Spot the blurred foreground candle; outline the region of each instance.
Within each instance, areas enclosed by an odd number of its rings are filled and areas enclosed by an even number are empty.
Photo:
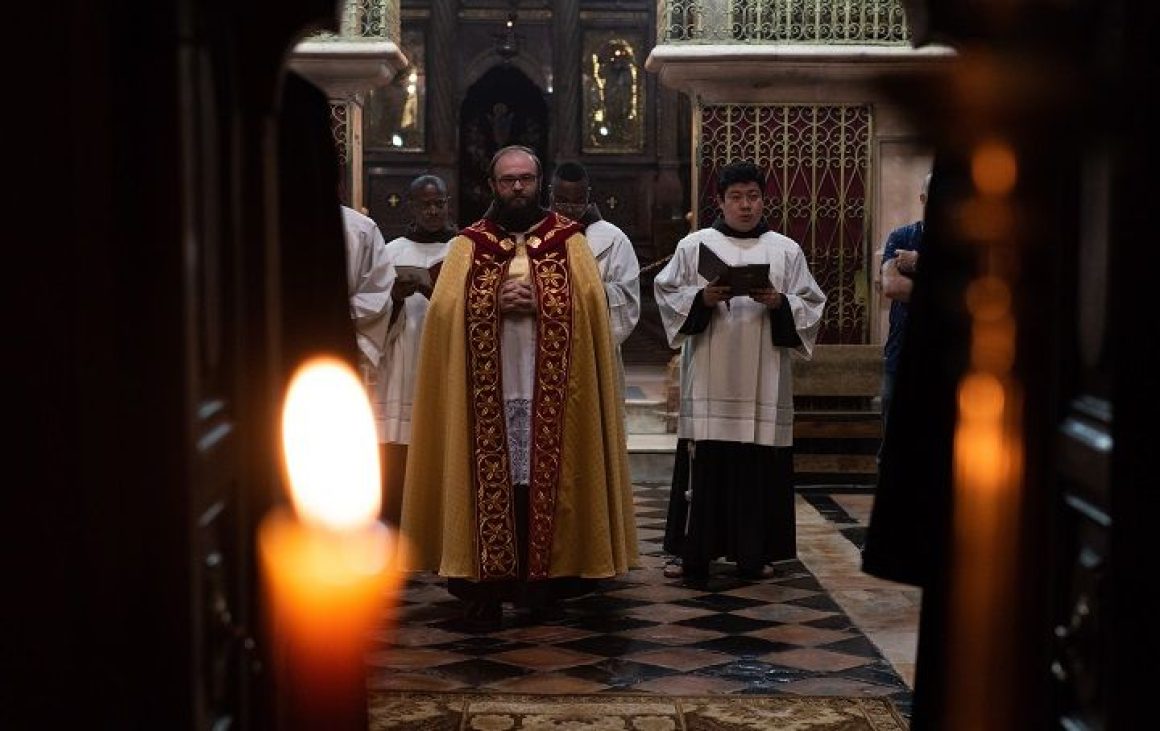
[[[1022,389],[1013,371],[1016,348],[1016,323],[1012,310],[1012,290],[1005,278],[988,275],[973,280],[966,293],[966,306],[972,317],[971,369],[959,383],[957,421],[954,440],[953,534],[949,618],[947,624],[948,667],[946,673],[952,684],[947,693],[944,722],[938,728],[950,731],[1009,728],[1016,698],[1011,689],[1019,686],[1012,670],[1016,667],[1015,612],[1010,609],[1018,601],[1019,515],[1023,489]]]
[[[291,381],[284,403],[282,425],[283,446],[294,512],[283,509],[268,514],[259,531],[259,546],[269,610],[280,727],[295,729],[364,729],[368,726],[364,653],[370,633],[393,604],[400,566],[398,537],[378,520],[381,501],[379,454],[371,409],[362,383],[353,370],[338,360],[319,358],[302,366]]]

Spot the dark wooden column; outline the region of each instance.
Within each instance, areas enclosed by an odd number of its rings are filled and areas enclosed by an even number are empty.
[[[575,159],[580,153],[580,118],[581,36],[578,0],[557,0],[553,5],[552,27],[553,37],[553,82],[555,155],[557,159]]]
[[[682,158],[678,133],[679,123],[679,92],[658,83],[656,87],[657,103],[657,155],[658,175],[655,197],[656,215],[661,218],[676,219],[683,219],[684,211],[684,192],[681,184],[679,170]]]
[[[455,35],[459,2],[455,0],[438,0],[430,4],[427,69],[427,108],[429,116],[428,133],[428,147],[432,169],[449,184],[451,201],[457,200],[456,147],[458,108],[456,101],[456,88],[458,81],[455,47]]]

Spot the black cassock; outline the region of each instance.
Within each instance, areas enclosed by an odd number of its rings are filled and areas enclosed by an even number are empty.
[[[664,541],[665,551],[682,558],[687,566],[703,566],[721,557],[737,563],[741,570],[754,573],[767,563],[796,558],[796,533],[794,503],[792,448],[724,441],[679,439],[677,447]],[[692,515],[686,493],[690,486],[690,466],[692,477]]]

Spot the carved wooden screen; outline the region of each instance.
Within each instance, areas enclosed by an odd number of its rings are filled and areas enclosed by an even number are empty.
[[[868,106],[766,105],[705,105],[699,114],[698,185],[697,205],[698,225],[707,226],[718,216],[716,179],[721,167],[733,161],[750,160],[766,172],[765,209],[767,225],[797,241],[806,253],[812,273],[829,298],[818,341],[824,343],[857,344],[868,342],[868,234],[870,227],[867,204],[871,129],[871,114]]]

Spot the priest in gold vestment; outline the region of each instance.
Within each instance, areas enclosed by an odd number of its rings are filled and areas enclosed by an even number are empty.
[[[498,151],[492,161],[489,180],[495,199],[486,216],[452,239],[431,299],[421,343],[401,524],[410,548],[410,569],[435,571],[448,579],[451,592],[464,600],[463,628],[488,632],[502,627],[502,603],[508,600],[531,610],[533,621],[560,618],[562,598],[579,593],[588,580],[610,578],[637,564],[637,547],[622,412],[623,401],[604,288],[596,262],[577,223],[539,207],[540,163],[530,149],[511,147]]]

